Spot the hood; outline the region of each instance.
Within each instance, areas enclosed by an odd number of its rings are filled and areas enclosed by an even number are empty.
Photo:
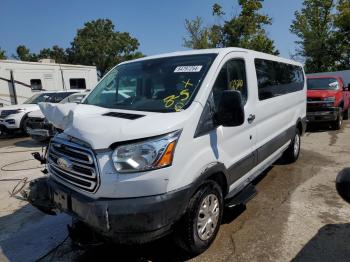
[[[336,96],[339,92],[339,90],[308,90],[307,93],[307,97],[314,98],[323,98],[327,97]]]
[[[183,123],[189,116],[188,110],[174,113],[159,113],[135,111],[108,109],[91,105],[63,104],[49,105],[44,103],[39,105],[47,119],[55,126],[64,130],[64,134],[74,137],[90,144],[93,149],[106,149],[113,143],[150,137],[165,134],[183,128]]]
[[[20,104],[18,105],[14,105],[2,107],[1,106],[0,111],[7,110],[14,110],[23,109],[28,112],[31,111],[38,110],[39,108],[39,106],[35,104]]]
[[[44,119],[45,117],[43,113],[42,113],[40,109],[38,110],[33,111],[28,114],[28,117],[36,118],[40,118]]]

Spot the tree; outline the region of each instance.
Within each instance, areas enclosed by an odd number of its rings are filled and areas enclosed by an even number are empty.
[[[4,59],[2,60],[7,59],[6,54],[6,52],[5,51],[1,49],[1,46],[0,49],[0,59]]]
[[[186,19],[185,22],[185,27],[189,35],[189,37],[188,38],[184,38],[184,46],[189,48],[198,49],[203,49],[216,47],[216,43],[213,42],[211,38],[211,30],[208,28],[203,26],[203,21],[201,17],[196,17],[195,19],[191,21]]]
[[[230,47],[228,46],[240,47],[277,55],[280,53],[275,48],[273,40],[269,39],[265,30],[265,26],[271,25],[272,21],[269,16],[261,14],[260,11],[263,0],[239,0],[239,4],[241,8],[240,14],[229,19],[223,22],[223,24],[215,24],[209,27],[204,27],[201,18],[197,18],[191,21],[186,20],[186,29],[190,37],[184,39],[184,45],[195,49],[213,47]],[[212,8],[212,15],[222,19],[225,13],[219,4],[214,4]]]
[[[16,50],[17,55],[13,55],[14,58],[22,61],[26,61],[37,62],[38,60],[38,56],[35,54],[30,52],[30,51],[27,47],[23,45],[19,45]]]
[[[76,36],[71,44],[71,48],[67,50],[69,57],[72,62],[87,65],[95,65],[99,72],[100,76],[102,76],[113,66],[123,61],[143,56],[140,52],[136,52],[139,46],[139,41],[135,38],[131,37],[129,33],[116,31],[112,21],[108,19],[98,19],[85,23],[84,28],[79,29]]]
[[[296,42],[298,46],[295,55],[305,59],[305,67],[307,72],[322,72],[334,70],[338,54],[336,54],[337,50],[334,45],[336,43],[333,31],[333,18],[332,11],[334,8],[334,0],[304,0],[302,10],[295,12],[295,17],[289,30],[299,38]]]
[[[338,5],[334,23],[337,29],[335,33],[335,40],[333,41],[337,43],[336,51],[338,49],[338,62],[336,66],[338,70],[346,70],[350,69],[350,1],[346,0],[340,0]]]
[[[55,45],[51,48],[47,48],[41,49],[38,55],[36,56],[40,59],[46,58],[50,59],[54,59],[56,63],[69,63],[69,59],[68,55],[64,49],[56,45]]]

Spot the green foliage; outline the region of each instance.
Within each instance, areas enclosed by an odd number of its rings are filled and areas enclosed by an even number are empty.
[[[121,32],[115,31],[112,21],[108,19],[99,19],[85,23],[84,27],[78,30],[76,36],[71,44],[71,47],[66,50],[56,45],[51,48],[42,48],[38,54],[32,53],[30,51],[26,46],[22,45],[18,46],[14,58],[24,61],[37,61],[44,58],[54,59],[58,63],[73,63],[87,65],[95,65],[100,75],[103,76],[110,68],[119,63],[124,61],[142,57],[145,55],[137,51],[139,44],[138,40],[132,37],[126,32]]]
[[[17,55],[13,55],[13,57],[22,61],[29,61],[34,62],[38,61],[38,56],[35,54],[30,52],[30,51],[27,47],[23,45],[19,45],[16,50]]]
[[[190,48],[196,49],[200,49],[213,48],[217,46],[220,40],[221,29],[220,27],[212,28],[207,28],[203,26],[203,22],[202,18],[198,17],[195,18],[195,19],[191,21],[186,19],[185,22],[185,27],[189,35],[189,37],[188,38],[184,38],[184,46]]]
[[[300,11],[295,12],[295,18],[291,26],[290,31],[295,34],[298,38],[296,42],[298,47],[294,56],[304,58],[307,72],[320,72],[350,69],[350,4],[349,0],[304,0],[303,7]]]
[[[298,46],[296,52],[296,56],[304,57],[306,70],[309,72],[321,72],[333,70],[335,64],[334,45],[333,47],[334,40],[333,29],[333,18],[332,11],[334,7],[334,0],[304,0],[302,9],[295,12],[295,18],[292,23],[290,30],[293,33],[300,39],[295,42]]]
[[[225,15],[224,11],[222,10],[222,6],[216,3],[212,6],[212,15],[215,16],[221,16]]]
[[[107,19],[100,19],[85,23],[83,28],[79,29],[76,36],[71,44],[71,48],[68,51],[69,56],[74,63],[79,63],[87,65],[96,65],[97,68],[101,76],[105,74],[110,68],[119,63],[124,61],[142,56],[141,52],[136,52],[140,44],[136,38],[131,37],[129,33],[115,31],[115,28],[111,20]]]
[[[339,70],[350,70],[350,0],[340,0],[338,5],[334,23],[337,29],[335,33],[335,40],[333,41],[337,43],[338,56],[337,59],[338,63],[337,68]]]
[[[3,59],[7,59],[6,54],[6,52],[5,51],[1,49],[1,46],[0,48],[0,59],[5,60]]]
[[[198,17],[192,21],[186,20],[185,26],[189,36],[184,39],[184,46],[196,49],[218,47],[240,47],[277,55],[279,54],[274,45],[273,40],[269,39],[265,30],[265,26],[271,25],[272,21],[269,16],[261,14],[260,11],[262,7],[263,0],[239,0],[239,4],[241,8],[240,14],[227,20],[222,24],[215,24],[209,27],[205,27],[201,18]],[[221,17],[225,14],[219,4],[214,4],[212,8],[212,12],[214,16]]]
[[[69,59],[68,55],[64,49],[56,45],[55,45],[51,48],[47,48],[41,49],[37,57],[38,57],[38,59],[48,58],[49,59],[54,59],[56,63],[69,63]]]

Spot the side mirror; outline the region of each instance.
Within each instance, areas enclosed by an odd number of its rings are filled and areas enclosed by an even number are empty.
[[[338,192],[338,193],[346,202],[350,203],[350,168],[345,168],[339,173],[336,179],[336,188]]]
[[[222,94],[220,100],[218,108],[216,115],[217,124],[225,126],[239,126],[243,124],[245,119],[244,108],[244,106],[242,100],[241,93],[237,91],[229,90],[225,90]]]

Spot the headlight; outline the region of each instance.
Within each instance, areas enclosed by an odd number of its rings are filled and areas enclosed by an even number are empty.
[[[170,166],[172,163],[175,147],[178,139],[182,131],[176,131],[171,133],[154,139],[132,144],[120,146],[115,149],[112,155],[112,160],[117,171],[123,173],[136,172],[141,171],[145,171]]]
[[[329,102],[334,102],[335,101],[335,97],[327,97],[323,99],[324,101]]]

